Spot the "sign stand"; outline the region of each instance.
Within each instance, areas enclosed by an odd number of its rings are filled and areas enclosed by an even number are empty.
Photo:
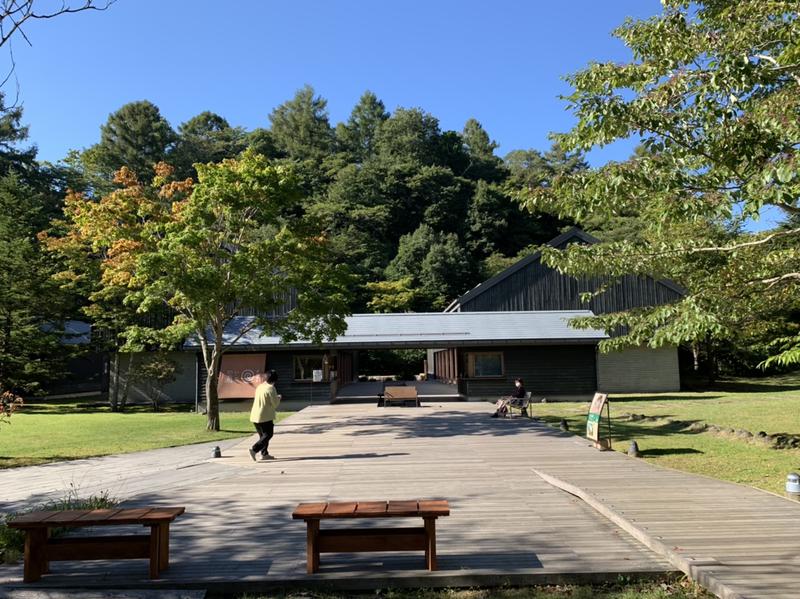
[[[587,418],[586,433],[586,438],[591,441],[594,447],[602,451],[609,450],[612,448],[611,441],[611,430],[610,407],[607,394],[597,392],[594,396]],[[602,412],[604,408],[606,409],[607,421],[607,436],[601,436],[601,422]]]

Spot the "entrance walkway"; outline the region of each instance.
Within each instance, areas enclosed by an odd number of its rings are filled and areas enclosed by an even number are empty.
[[[433,402],[464,399],[458,392],[457,385],[444,383],[440,381],[406,381],[398,383],[375,381],[366,381],[364,382],[355,382],[345,385],[337,392],[336,401],[345,402],[356,400],[363,400],[367,402],[377,403],[377,397],[383,390],[384,386],[401,385],[415,387],[421,400]]]
[[[319,406],[305,409],[278,424],[271,450],[278,458],[275,462],[253,463],[247,454],[248,441],[223,452],[224,458],[205,460],[205,451],[193,466],[183,461],[172,485],[165,485],[169,472],[159,472],[153,488],[148,488],[152,470],[137,473],[135,464],[148,463],[138,454],[126,469],[121,455],[106,463],[125,477],[130,505],[184,505],[188,512],[171,527],[172,565],[161,581],[149,582],[145,564],[137,560],[110,564],[103,562],[58,562],[36,587],[216,588],[251,592],[271,585],[302,584],[344,585],[350,588],[547,583],[615,578],[621,574],[673,571],[669,563],[601,516],[580,500],[548,484],[530,471],[539,456],[578,448],[582,459],[604,459],[573,437],[527,419],[491,419],[487,403],[441,403],[424,408],[377,408],[372,405]],[[437,525],[439,572],[424,571],[422,556],[415,553],[323,555],[321,573],[310,578],[305,572],[305,525],[289,518],[293,508],[299,501],[400,499],[405,498],[447,498],[453,513]],[[35,468],[3,473],[2,485],[18,477],[27,481],[29,495],[41,496],[60,470],[76,467],[55,463],[38,483],[31,476]],[[0,584],[21,585],[21,566],[0,567]],[[90,479],[108,477],[99,463]]]

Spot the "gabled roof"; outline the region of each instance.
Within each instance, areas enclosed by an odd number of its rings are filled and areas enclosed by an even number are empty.
[[[536,251],[515,263],[511,266],[476,286],[455,300],[446,308],[444,312],[452,312],[462,305],[468,302],[529,265],[541,259],[541,251]],[[572,240],[578,240],[591,245],[600,243],[600,240],[577,227],[572,228],[549,241],[545,245],[557,248]],[[685,289],[671,281],[664,279],[655,281],[682,295],[688,294]]]
[[[243,349],[264,348],[284,349],[319,348],[427,348],[463,346],[506,345],[592,344],[608,337],[603,331],[595,329],[574,329],[569,324],[569,320],[578,317],[594,316],[590,310],[573,310],[575,311],[414,313],[372,314],[356,314],[346,318],[347,330],[335,339],[315,345],[308,341],[301,340],[285,343],[278,337],[264,335],[257,329],[249,330],[232,345]],[[229,347],[243,329],[252,323],[253,317],[237,317],[230,322],[224,331],[223,344]],[[189,338],[183,346],[187,349],[199,348],[197,338]]]

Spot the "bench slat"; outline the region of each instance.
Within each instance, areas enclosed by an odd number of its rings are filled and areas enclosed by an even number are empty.
[[[417,516],[419,511],[418,505],[418,501],[388,501],[387,515],[394,516]]]
[[[385,528],[363,529],[333,530],[320,530],[318,540],[320,553],[332,553],[400,551],[407,551],[426,550],[427,540],[425,529],[421,527],[407,527],[405,528]]]
[[[383,501],[382,502],[374,501],[369,502],[358,502],[355,515],[358,516],[366,515],[373,516],[385,514],[387,510],[387,502]]]
[[[116,509],[97,509],[89,511],[84,515],[77,519],[77,521],[82,523],[86,522],[88,526],[103,522],[112,516],[124,510],[118,508]]]
[[[181,507],[167,507],[163,508],[155,508],[140,518],[142,522],[156,522],[171,521],[181,515],[185,512],[185,508]]]
[[[54,512],[54,514],[45,520],[45,521],[48,526],[59,525],[69,526],[76,520],[83,516],[85,516],[89,510],[68,510],[64,511]]]
[[[293,519],[318,518],[322,517],[322,516],[328,503],[300,503],[295,509],[292,515]]]
[[[447,500],[421,500],[419,503],[419,516],[449,516],[450,511],[449,508],[449,504]]]
[[[150,535],[121,535],[116,536],[61,538],[48,540],[45,546],[45,553],[47,561],[95,560],[116,559],[134,559],[150,557]]]
[[[32,528],[42,526],[44,528],[46,520],[60,512],[52,511],[35,511],[15,517],[12,521],[7,522],[7,526],[14,528]]]
[[[357,506],[357,502],[329,502],[324,512],[324,517],[330,518],[331,517],[348,517],[355,514]]]

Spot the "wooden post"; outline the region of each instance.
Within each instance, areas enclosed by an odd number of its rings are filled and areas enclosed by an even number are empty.
[[[169,568],[169,522],[164,522],[158,525],[159,533],[159,570],[163,571]]]
[[[46,557],[46,547],[48,533],[46,528],[30,528],[26,530],[24,554],[24,571],[23,578],[24,582],[34,582],[38,581],[45,570],[47,562]]]
[[[429,571],[433,571],[437,570],[436,541],[435,527],[436,517],[424,517],[424,521],[427,541],[425,553],[426,559],[426,566]]]
[[[319,568],[319,553],[318,536],[320,523],[320,519],[306,519],[307,527],[307,573],[312,574],[318,572]]]
[[[153,524],[149,526],[150,528],[149,562],[149,573],[150,579],[159,579],[159,574],[160,553],[159,549],[160,543],[160,528],[158,524]]]

